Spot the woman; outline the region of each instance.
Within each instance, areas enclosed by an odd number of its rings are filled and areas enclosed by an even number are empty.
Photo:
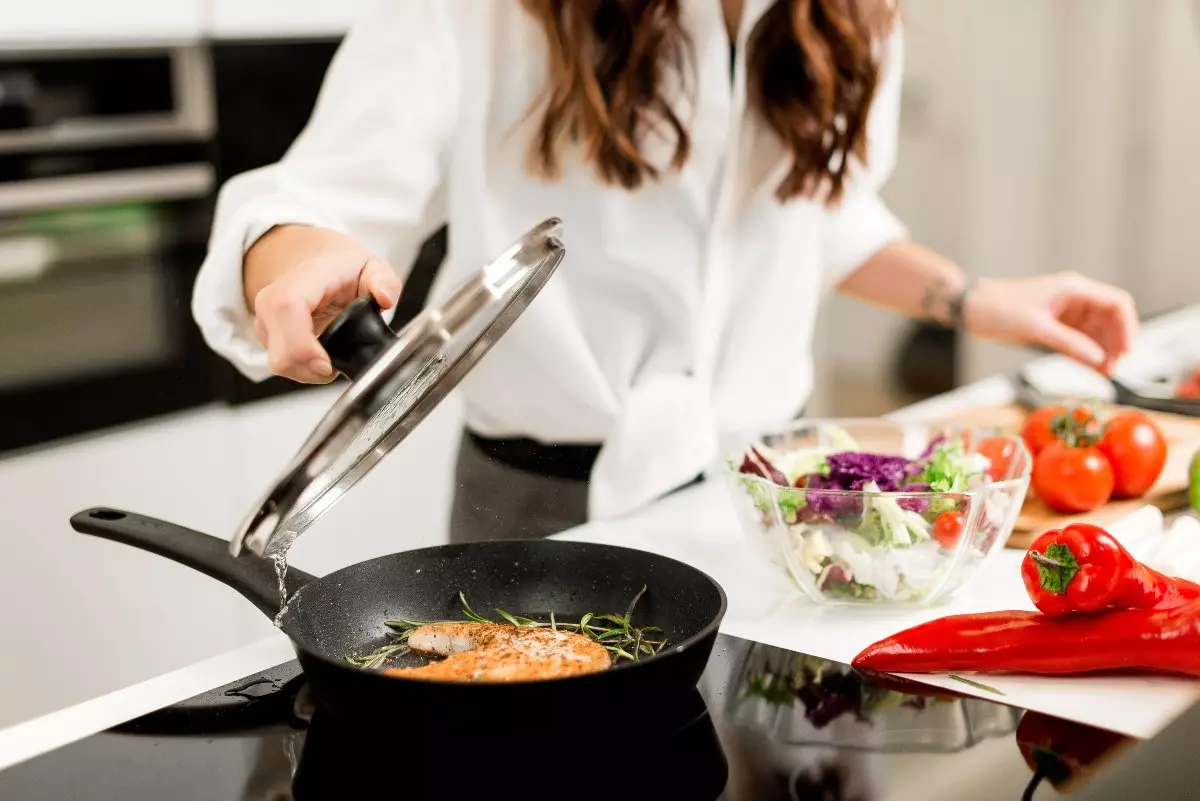
[[[971,285],[955,265],[914,243],[877,195],[895,160],[902,59],[898,14],[886,0],[384,0],[349,36],[331,68],[312,120],[281,163],[233,179],[222,191],[210,254],[196,285],[194,311],[210,345],[255,380],[273,373],[306,382],[329,382],[333,371],[315,336],[349,301],[368,292],[390,309],[403,289],[401,275],[428,234],[450,221],[448,255],[438,286],[452,286],[544,217],[563,217],[568,257],[555,279],[462,386],[468,432],[460,454],[451,539],[541,536],[590,518],[619,517],[690,482],[717,458],[721,434],[792,418],[812,389],[811,343],[818,302],[829,289],[992,339],[1050,347],[1105,371],[1125,352],[1137,326],[1128,294],[1069,273]]]

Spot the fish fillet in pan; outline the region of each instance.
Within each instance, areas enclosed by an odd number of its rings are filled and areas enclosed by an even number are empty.
[[[478,682],[511,682],[544,680],[585,674],[606,670],[611,664],[610,654],[603,646],[582,635],[570,632],[493,623],[464,622],[432,624],[414,629],[408,639],[409,648],[419,653],[446,658],[418,667],[388,669],[387,674],[399,677],[440,681]]]

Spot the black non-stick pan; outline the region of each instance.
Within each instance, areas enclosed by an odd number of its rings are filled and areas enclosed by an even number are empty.
[[[629,717],[631,726],[640,714],[690,699],[709,658],[727,603],[722,589],[709,576],[681,562],[650,553],[617,547],[549,540],[524,540],[438,546],[378,557],[317,578],[290,567],[287,572],[288,594],[295,594],[279,625],[292,641],[317,701],[335,716],[396,715],[397,724],[467,731],[473,726],[515,728],[570,724],[585,725],[597,715]],[[499,608],[513,614],[543,618],[553,611],[560,621],[576,620],[587,612],[623,614],[641,588],[647,587],[634,612],[634,625],[661,627],[670,643],[656,655],[618,664],[599,673],[549,681],[501,684],[441,683],[387,676],[350,665],[343,658],[369,652],[390,638],[385,619],[462,620],[460,591],[480,615]],[[192,567],[234,588],[272,619],[281,605],[274,563],[253,556],[231,557],[227,541],[169,523],[116,509],[94,508],[72,516],[71,525],[78,531],[129,544]]]

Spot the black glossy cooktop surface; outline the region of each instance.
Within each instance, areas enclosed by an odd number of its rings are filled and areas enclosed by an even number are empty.
[[[1192,757],[1200,731],[1200,710],[1193,710],[1152,741],[1144,742],[987,701],[948,696],[934,688],[864,679],[844,665],[721,636],[696,696],[671,708],[629,708],[618,698],[579,698],[579,725],[570,731],[527,732],[445,732],[433,721],[384,719],[345,726],[312,706],[296,662],[288,663],[0,772],[0,799],[15,801],[262,801],[377,798],[720,799],[727,801],[899,801],[909,799],[1051,799],[1068,792],[1072,799],[1200,799],[1200,762]],[[1037,770],[1044,777],[1026,795]]]

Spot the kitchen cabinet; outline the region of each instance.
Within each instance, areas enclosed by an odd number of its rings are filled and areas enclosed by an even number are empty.
[[[0,49],[61,43],[89,47],[131,41],[192,41],[201,38],[207,0],[105,0],[99,3],[92,0],[38,0],[34,2],[6,0],[0,13]]]
[[[0,50],[31,46],[44,47],[48,45],[92,48],[132,42],[162,43],[208,39],[255,39],[341,37],[371,0],[201,0],[43,0],[36,2],[8,1],[0,14]]]
[[[209,34],[214,38],[257,38],[331,36],[343,34],[366,8],[370,0],[339,0],[333,3],[326,0],[204,0],[210,4]]]

